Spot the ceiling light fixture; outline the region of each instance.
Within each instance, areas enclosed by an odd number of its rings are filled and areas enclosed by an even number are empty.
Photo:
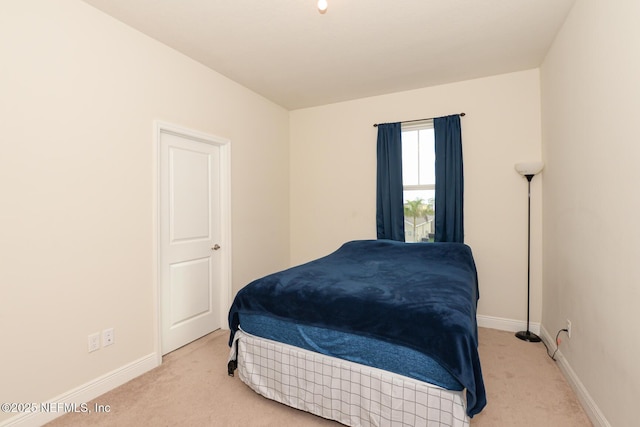
[[[328,4],[327,0],[318,0],[317,5],[318,11],[322,14],[323,14],[327,11],[328,5]]]

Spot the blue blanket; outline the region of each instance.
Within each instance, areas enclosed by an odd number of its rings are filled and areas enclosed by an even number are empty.
[[[479,296],[476,270],[470,247],[459,243],[405,243],[385,240],[350,241],[330,255],[256,280],[238,292],[229,313],[230,345],[244,313],[259,314],[293,321],[302,324],[332,329],[383,340],[419,351],[430,356],[446,369],[466,388],[467,413],[471,418],[487,404],[477,347],[476,305]]]

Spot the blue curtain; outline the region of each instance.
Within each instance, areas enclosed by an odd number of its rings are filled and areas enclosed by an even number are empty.
[[[435,150],[436,161],[435,168],[435,242],[464,242],[463,209],[463,164],[460,119],[459,115],[434,118]]]
[[[405,241],[404,226],[402,163],[401,123],[378,124],[377,151],[377,204],[376,215],[377,239],[387,239]]]

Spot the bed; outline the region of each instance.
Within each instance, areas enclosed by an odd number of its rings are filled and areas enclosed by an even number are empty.
[[[358,240],[348,242],[327,256],[256,280],[239,291],[229,311],[230,340],[229,376],[237,369],[240,379],[257,392],[271,399],[347,425],[468,426],[470,418],[480,412],[487,403],[478,352],[476,309],[479,296],[477,275],[471,248],[461,243],[407,243],[385,240]]]

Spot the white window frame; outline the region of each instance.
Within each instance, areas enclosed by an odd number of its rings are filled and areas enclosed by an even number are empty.
[[[434,129],[433,119],[428,119],[422,121],[407,123],[403,123],[401,126],[401,133],[408,131],[417,131],[425,129]],[[431,184],[405,185],[403,181],[403,193],[406,191],[418,191],[423,190],[434,191],[434,197],[435,195],[435,183]],[[420,178],[419,173],[420,168],[418,165],[418,182],[420,182]],[[418,159],[419,157],[419,150],[420,144],[418,144]],[[412,235],[410,236],[413,240],[416,237]],[[407,234],[406,230],[404,234]]]

